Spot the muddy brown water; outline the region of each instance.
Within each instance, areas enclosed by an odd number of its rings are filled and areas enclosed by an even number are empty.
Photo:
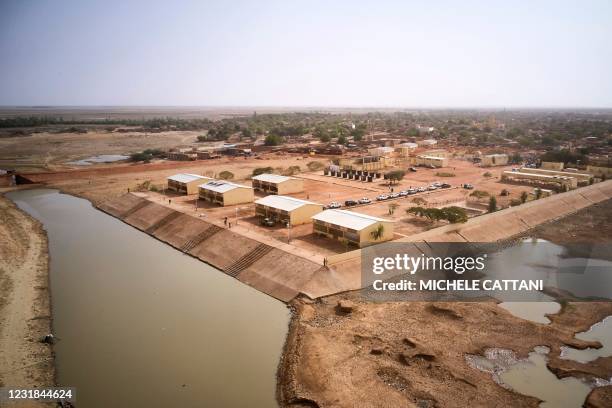
[[[49,236],[50,274],[54,331],[59,340],[55,347],[58,382],[60,386],[72,386],[77,388],[77,407],[245,407],[275,407],[276,371],[287,330],[289,312],[284,304],[247,286],[211,267],[93,208],[88,201],[47,189],[14,191],[7,195],[22,209],[42,222]]]

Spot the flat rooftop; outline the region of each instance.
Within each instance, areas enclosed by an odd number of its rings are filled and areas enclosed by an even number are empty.
[[[255,176],[252,177],[252,180],[256,180],[265,182],[274,183],[279,183],[290,180],[297,179],[293,177],[265,173],[267,174],[262,174]]]
[[[287,196],[277,195],[270,195],[263,198],[256,200],[255,204],[263,205],[269,207],[275,208],[286,211],[292,211],[296,209],[305,205],[322,205],[320,204]]]
[[[184,173],[180,173],[167,177],[168,180],[170,180],[182,183],[187,183],[192,182],[198,180],[213,180],[209,177],[201,176],[196,174]]]
[[[358,231],[378,222],[392,222],[392,221],[364,214],[345,210],[329,209],[313,216],[312,219],[336,225]]]
[[[243,188],[252,189],[252,187],[239,184],[227,181],[219,180],[213,180],[199,186],[200,188],[220,193],[224,193],[238,188]]]

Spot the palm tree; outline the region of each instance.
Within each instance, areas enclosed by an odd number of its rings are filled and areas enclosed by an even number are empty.
[[[380,224],[379,224],[377,228],[369,233],[374,240],[378,240],[382,238],[384,234],[384,225]]]

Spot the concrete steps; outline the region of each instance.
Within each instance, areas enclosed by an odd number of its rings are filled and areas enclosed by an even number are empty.
[[[239,259],[233,264],[228,267],[225,271],[229,276],[235,277],[241,272],[253,264],[271,251],[273,249],[271,246],[261,243],[250,252]]]
[[[128,217],[138,211],[151,204],[152,204],[152,202],[147,200],[142,200],[134,206],[128,210],[121,214],[120,218],[124,219]]]
[[[185,242],[179,249],[184,252],[188,252],[204,241],[211,237],[215,234],[224,229],[220,227],[212,224],[211,223],[210,227],[205,230],[199,234]]]
[[[180,216],[183,213],[176,211],[173,212],[167,215],[155,223],[145,230],[146,233],[151,234],[157,230]]]

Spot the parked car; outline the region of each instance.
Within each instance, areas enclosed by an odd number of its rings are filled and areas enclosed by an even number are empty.
[[[470,184],[467,183],[463,185],[463,188],[466,189],[470,190],[474,188],[474,186]]]
[[[415,194],[419,191],[415,188],[411,188],[407,190],[409,196],[410,195]]]
[[[391,198],[398,198],[400,195],[400,193],[395,192],[393,193],[392,193],[388,196]]]
[[[425,187],[420,187],[416,190],[419,192],[423,192],[427,191],[427,188]]]
[[[427,189],[427,190],[432,191],[438,189],[438,187],[432,184],[433,185],[428,186]]]
[[[371,200],[369,198],[365,197],[362,198],[357,201],[361,204],[366,204],[371,203]]]
[[[260,221],[261,225],[269,227],[273,227],[275,225],[275,221],[273,219],[266,217],[267,218],[262,218]]]
[[[412,172],[416,172],[418,171],[417,168],[413,167],[411,167],[408,169]]]
[[[334,202],[330,203],[327,207],[327,208],[332,209],[334,209],[341,208],[341,204],[337,202]]]
[[[443,188],[451,188],[451,185],[447,183],[442,183],[440,187]]]
[[[354,206],[358,204],[358,202],[354,200],[346,200],[345,202],[345,206],[349,207],[350,206]]]
[[[381,201],[389,199],[389,196],[385,194],[382,194],[376,197],[376,199],[377,201]]]
[[[399,192],[399,196],[404,197],[410,194],[408,190],[403,190]]]

